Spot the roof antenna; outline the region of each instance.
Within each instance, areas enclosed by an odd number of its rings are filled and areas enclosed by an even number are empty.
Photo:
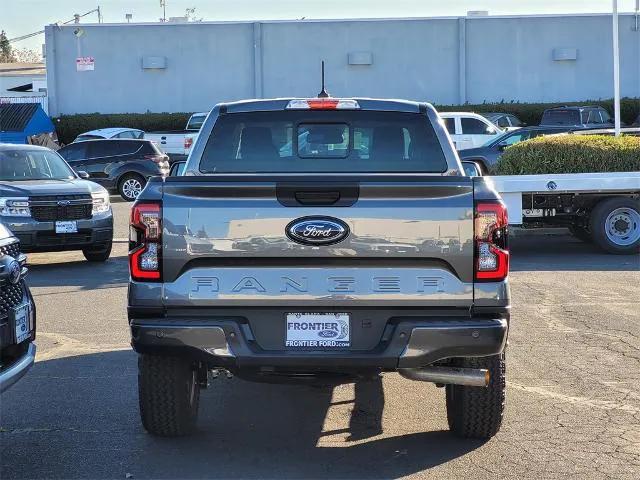
[[[318,98],[325,98],[330,97],[330,94],[326,91],[325,86],[325,78],[324,61],[322,61],[321,64],[322,90],[321,91],[318,95]]]

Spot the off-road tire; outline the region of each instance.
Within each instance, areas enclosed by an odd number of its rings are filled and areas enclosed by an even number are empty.
[[[118,191],[121,197],[126,201],[133,202],[137,197],[137,195],[143,190],[147,183],[146,179],[142,176],[136,173],[126,173],[119,179],[118,184]],[[129,193],[134,191],[127,187],[129,183],[127,182],[133,182],[133,184],[138,185],[139,189],[138,194]]]
[[[450,430],[457,436],[465,438],[488,439],[494,436],[500,429],[504,412],[506,383],[505,378],[505,353],[501,355],[456,359],[455,366],[466,368],[488,369],[490,374],[490,384],[486,387],[478,387],[455,385],[446,385],[446,395],[447,417]]]
[[[191,362],[180,358],[170,357],[165,357],[143,354],[138,357],[138,382],[140,414],[143,426],[150,434],[168,437],[187,435],[195,430],[198,412],[200,386],[195,365]]]
[[[108,242],[107,244],[102,244],[96,247],[86,248],[82,250],[83,254],[87,261],[94,262],[105,262],[109,257],[111,253],[112,247],[112,242]]]
[[[602,249],[613,254],[636,254],[640,252],[640,238],[627,245],[621,245],[616,243],[609,238],[607,234],[607,220],[610,214],[619,209],[626,209],[636,217],[632,222],[635,233],[640,227],[640,222],[637,215],[640,215],[640,201],[636,199],[621,197],[614,197],[599,202],[593,209],[590,216],[590,223],[589,228],[595,244]]]
[[[571,235],[585,243],[593,243],[593,239],[590,232],[585,228],[581,226],[570,226],[569,229]]]

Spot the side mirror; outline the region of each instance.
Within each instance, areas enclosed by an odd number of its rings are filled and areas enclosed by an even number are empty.
[[[77,171],[77,175],[82,179],[89,179],[89,174],[85,171]]]
[[[478,177],[483,176],[481,167],[477,162],[468,160],[464,160],[461,162],[466,176],[474,177]]]
[[[182,176],[184,172],[186,165],[186,161],[177,161],[172,164],[170,169],[169,176],[171,177],[178,176]]]

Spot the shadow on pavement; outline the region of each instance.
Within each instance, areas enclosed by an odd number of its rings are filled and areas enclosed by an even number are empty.
[[[510,266],[511,271],[640,271],[640,255],[617,255],[609,254],[591,244],[586,243],[567,235],[531,235],[521,234],[515,237],[510,238],[511,261]]]
[[[88,290],[118,286],[125,286],[129,280],[128,260],[126,255],[119,256],[113,252],[111,256],[105,263],[95,263],[82,260],[65,261],[63,256],[60,262],[38,263],[29,263],[29,274],[26,282],[32,287],[61,287],[68,286],[79,287],[83,290]],[[33,254],[29,254],[30,261]]]
[[[383,392],[380,380],[355,385],[354,407],[349,424],[347,441],[326,439],[332,432],[323,432],[323,425],[332,401],[332,387],[319,387],[250,383],[239,380],[217,379],[202,395],[198,433],[190,437],[171,439],[153,437],[145,433],[138,418],[135,354],[128,350],[101,353],[38,362],[27,376],[3,396],[1,442],[3,446],[2,478],[124,478],[128,472],[135,478],[397,478],[433,467],[461,456],[481,446],[483,442],[459,440],[444,430],[382,438]]]

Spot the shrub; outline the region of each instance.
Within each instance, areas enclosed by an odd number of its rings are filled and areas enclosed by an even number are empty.
[[[640,171],[640,137],[630,136],[624,136],[617,137],[601,135],[569,135],[543,136],[508,147],[503,154],[495,169],[496,173],[502,175],[604,172]]]
[[[74,140],[78,134],[94,129],[118,126],[141,129],[145,131],[164,130],[176,130],[184,128],[191,113],[142,113],[104,114],[94,113],[86,114],[64,115],[53,119],[60,141],[66,144]],[[605,107],[613,116],[613,100],[599,100],[594,101],[543,103],[528,103],[508,102],[456,105],[440,105],[435,108],[440,111],[472,111],[477,113],[494,112],[510,113],[515,115],[528,125],[538,125],[545,109],[560,105],[599,105]],[[640,99],[624,98],[621,102],[621,120],[630,125],[640,113]]]
[[[53,119],[59,140],[65,144],[72,142],[79,134],[92,130],[102,128],[116,127],[137,128],[145,131],[166,130],[180,130],[184,129],[191,113],[141,113],[107,114],[94,113],[89,114],[63,115]]]

